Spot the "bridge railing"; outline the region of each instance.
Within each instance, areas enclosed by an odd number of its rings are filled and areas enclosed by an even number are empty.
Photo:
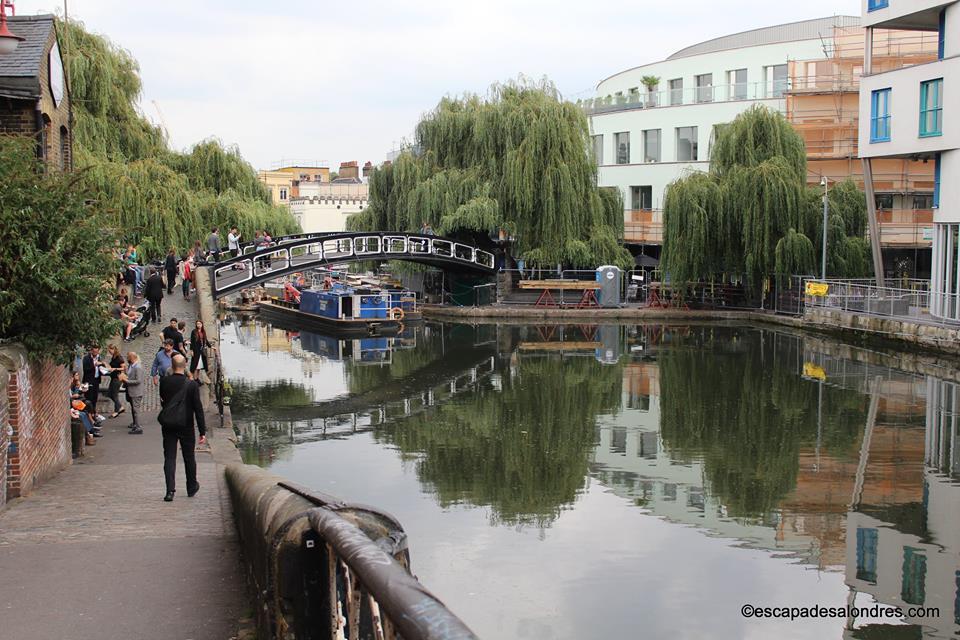
[[[448,238],[411,234],[385,232],[378,233],[308,234],[282,238],[266,247],[245,246],[240,256],[227,259],[214,265],[213,289],[215,297],[267,279],[271,277],[342,261],[374,259],[407,259],[466,265],[491,273],[495,271],[494,254]]]

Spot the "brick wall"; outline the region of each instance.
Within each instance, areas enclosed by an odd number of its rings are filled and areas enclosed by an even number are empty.
[[[0,401],[0,508],[7,502],[6,490],[7,480],[7,455],[9,443],[9,435],[10,428],[8,419],[9,411],[9,405],[3,397]],[[0,389],[5,390],[10,376],[5,368],[0,367]]]
[[[10,433],[6,449],[6,500],[26,495],[38,485],[55,474],[71,461],[69,406],[67,396],[69,385],[69,374],[66,368],[50,363],[28,362],[22,349],[6,346],[0,352],[0,364],[10,373],[6,385],[5,401],[0,401],[0,416],[6,413],[6,429]]]

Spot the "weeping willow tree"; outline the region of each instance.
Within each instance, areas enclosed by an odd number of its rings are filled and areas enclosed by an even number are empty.
[[[516,239],[516,254],[533,264],[583,266],[633,263],[629,254],[620,244],[623,233],[623,204],[618,190],[597,188],[597,169],[589,150],[589,132],[585,115],[575,104],[561,100],[555,87],[547,81],[536,83],[524,79],[492,86],[487,99],[472,95],[457,99],[445,98],[417,125],[415,146],[401,153],[394,163],[375,169],[370,179],[370,205],[367,210],[348,219],[348,226],[355,230],[417,230],[425,221],[441,234],[473,233],[486,234],[503,228]]]
[[[817,263],[814,245],[820,241],[822,224],[817,214],[813,191],[806,188],[807,165],[804,141],[781,113],[757,105],[727,124],[716,127],[709,172],[686,175],[668,186],[664,203],[664,239],[662,265],[676,283],[686,283],[726,276],[741,277],[756,290],[771,276],[812,273]],[[834,259],[828,262],[832,276],[864,276],[870,265],[864,239],[865,203],[852,181],[835,186],[830,200],[839,203],[827,236]]]
[[[137,60],[105,38],[86,31],[79,22],[58,22],[59,37],[70,54],[67,65],[74,119],[74,164],[89,191],[112,216],[112,221],[122,232],[124,241],[139,245],[146,257],[158,257],[171,247],[182,250],[208,235],[210,228],[237,226],[245,237],[253,237],[255,229],[268,229],[273,235],[296,232],[297,224],[285,208],[271,206],[268,191],[259,182],[255,172],[236,149],[212,139],[196,144],[187,154],[170,151],[164,133],[144,118],[136,106],[142,89]]]

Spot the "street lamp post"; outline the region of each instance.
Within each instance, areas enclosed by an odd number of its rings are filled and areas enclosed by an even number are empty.
[[[10,7],[11,15],[14,15],[15,9],[12,0],[0,0],[0,55],[12,53],[25,38],[18,36],[10,31],[7,26],[6,9]]]
[[[823,204],[823,221],[822,244],[821,267],[821,279],[826,280],[827,248],[828,219],[829,211],[828,188],[828,180],[826,176],[822,176],[820,185],[824,187]]]

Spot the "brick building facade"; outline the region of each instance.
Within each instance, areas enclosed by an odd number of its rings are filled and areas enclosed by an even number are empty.
[[[3,485],[0,489],[0,505],[13,498],[28,494],[34,487],[55,474],[71,461],[70,419],[68,397],[70,378],[67,368],[50,363],[39,363],[28,361],[24,349],[14,346],[0,349],[0,382],[4,382],[4,396],[0,402],[0,443],[4,444],[0,459],[4,458],[2,471]]]
[[[55,19],[52,15],[20,16],[7,18],[10,31],[25,39],[14,52],[0,55],[0,132],[35,136],[37,140],[37,153],[50,168],[68,170],[72,168],[72,117],[62,58],[56,34]]]

